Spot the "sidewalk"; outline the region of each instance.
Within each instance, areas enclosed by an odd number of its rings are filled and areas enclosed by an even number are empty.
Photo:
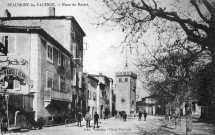
[[[198,119],[193,119],[192,128],[192,134],[197,135],[214,135],[215,133],[215,124],[211,124],[204,122],[196,120]],[[184,135],[186,132],[186,119],[183,118],[181,121],[181,126],[179,125],[176,127],[163,118],[160,118],[162,119],[158,119],[162,122],[162,126],[160,126],[160,130],[161,130],[175,134],[182,135]]]

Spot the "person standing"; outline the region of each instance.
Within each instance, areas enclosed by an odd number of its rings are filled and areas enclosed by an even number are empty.
[[[141,121],[142,113],[140,110],[138,116],[139,117],[138,121]]]
[[[81,112],[78,112],[77,117],[78,123],[78,128],[80,123],[80,128],[81,126],[82,116]]]
[[[0,126],[1,128],[1,134],[6,133],[8,130],[8,126],[7,115],[5,114],[2,115],[4,116],[0,119],[1,121],[0,125],[1,124]]]
[[[144,113],[144,120],[146,121],[147,114],[145,110]]]
[[[85,116],[86,124],[86,128],[88,128],[89,127],[90,129],[90,124],[91,116],[88,111]]]
[[[97,112],[95,112],[94,117],[94,129],[96,124],[97,124],[97,128],[98,128],[98,124],[99,114],[98,116]]]
[[[125,123],[127,116],[126,112],[125,111],[123,114],[123,119]]]

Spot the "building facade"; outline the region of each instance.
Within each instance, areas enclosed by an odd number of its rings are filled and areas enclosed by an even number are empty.
[[[113,97],[112,93],[113,95],[113,79],[106,76],[101,73],[98,75],[92,75],[91,73],[91,77],[92,76],[98,80],[99,81],[98,84],[99,84],[97,88],[97,113],[102,117],[100,118],[104,117],[105,111],[108,115],[112,114],[113,108],[112,109],[113,105],[112,107],[113,102],[112,97]]]
[[[116,109],[118,112],[120,111],[124,111],[128,114],[126,115],[132,115],[136,114],[136,83],[137,75],[134,73],[130,71],[125,71],[127,72],[116,72],[116,105]]]
[[[92,118],[93,118],[95,112],[97,112],[97,94],[98,80],[95,78],[86,73],[84,73],[84,80],[86,96],[85,95],[86,101],[85,99],[86,103],[86,110],[88,111]]]
[[[1,65],[1,75],[5,77],[1,78],[3,82],[8,82],[7,92],[9,93],[9,112],[11,108],[17,108],[17,110],[12,110],[16,112],[10,112],[9,114],[11,121],[15,121],[15,113],[21,109],[28,111],[33,111],[35,116],[35,121],[41,117],[48,119],[48,117],[54,117],[56,121],[60,120],[69,113],[71,109],[72,95],[71,83],[72,81],[71,69],[66,67],[70,67],[70,60],[71,56],[70,52],[63,47],[63,46],[47,33],[40,28],[30,27],[2,26],[0,32],[1,42],[3,45],[8,47],[8,51],[7,56],[1,56],[0,67]],[[20,74],[24,74],[26,75],[22,78],[18,76],[24,76]],[[29,78],[26,81],[25,78]]]
[[[17,85],[21,82],[16,80],[18,79],[11,78],[13,81],[13,85],[9,84],[9,87],[16,87],[12,89],[7,89],[7,91],[12,92],[14,96],[17,90],[19,94],[23,94],[30,95],[28,101],[22,101],[31,106],[31,109],[34,113],[34,118],[36,121],[41,117],[58,122],[63,120],[63,118],[71,112],[75,113],[78,111],[84,111],[83,106],[82,98],[84,94],[84,90],[82,87],[83,73],[83,38],[85,34],[73,16],[55,16],[54,8],[50,8],[50,12],[49,16],[35,17],[14,17],[6,16],[0,18],[1,34],[1,39],[2,39],[0,47],[4,49],[0,51],[4,53],[8,51],[7,56],[1,56],[1,62],[0,60],[2,74],[7,68],[12,68],[18,69],[13,71],[14,72],[18,72],[17,70],[20,70],[27,76],[25,82],[30,84],[28,85]],[[5,77],[1,77],[0,79],[4,81]],[[18,102],[14,99],[13,103]],[[7,48],[5,52],[4,48]]]
[[[153,97],[145,97],[141,99],[143,100],[142,101],[138,101],[136,104],[137,108],[137,112],[142,111],[142,112],[146,111],[147,114],[153,115],[158,114],[157,111],[156,107],[157,108],[158,107],[157,103],[157,99],[156,101]]]

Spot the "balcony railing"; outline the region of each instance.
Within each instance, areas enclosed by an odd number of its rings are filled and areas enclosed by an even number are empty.
[[[50,88],[45,88],[44,91],[44,101],[46,101],[50,102],[52,100],[65,101],[72,102],[72,93],[64,93],[59,91],[55,91]]]

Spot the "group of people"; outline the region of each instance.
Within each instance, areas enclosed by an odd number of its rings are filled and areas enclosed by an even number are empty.
[[[139,111],[138,116],[138,118],[139,116],[138,121],[141,121],[142,114],[144,117],[145,122],[146,120],[147,114],[145,110],[143,114],[141,111]]]
[[[91,119],[92,119],[90,114],[88,113],[90,112],[87,112],[84,118],[85,118],[86,124],[87,129],[89,127],[90,129],[90,123]],[[78,127],[80,126],[81,128],[81,122],[83,119],[83,117],[81,113],[82,112],[78,112],[77,116],[75,117],[77,117]],[[94,129],[96,124],[97,126],[98,129],[98,124],[99,114],[98,116],[97,112],[95,112],[94,117]]]
[[[85,118],[86,124],[86,128],[90,127],[90,122],[92,119],[91,114],[90,116],[89,112],[87,112],[84,118]],[[78,127],[80,126],[81,128],[81,122],[83,119],[82,113],[80,112],[78,112],[76,116],[77,117]],[[144,116],[144,120],[146,121],[147,114],[145,110],[143,113],[140,111],[139,110],[138,116],[138,118],[139,116],[138,121],[141,121],[142,115]],[[98,116],[97,112],[95,112],[94,117],[94,128],[95,128],[96,124],[98,129],[98,124],[99,114]],[[124,121],[126,121],[127,116],[126,112],[122,111],[120,112],[119,113],[120,117],[123,118]]]

